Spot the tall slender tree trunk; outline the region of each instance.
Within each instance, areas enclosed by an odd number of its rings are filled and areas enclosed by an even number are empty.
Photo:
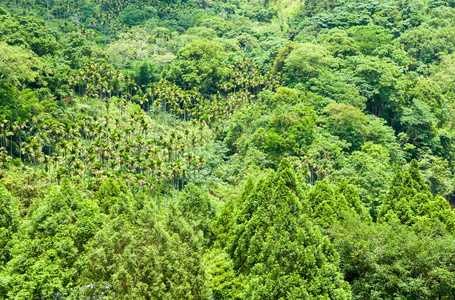
[[[46,0],[47,4],[47,8],[48,22],[50,22],[50,18],[49,7],[49,0]]]

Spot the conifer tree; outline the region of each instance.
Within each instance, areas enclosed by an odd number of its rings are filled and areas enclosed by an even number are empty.
[[[107,178],[103,183],[98,191],[96,195],[97,200],[99,201],[99,205],[102,212],[106,214],[112,213],[115,216],[125,212],[129,210],[129,196],[127,190],[127,186],[119,180],[115,180],[111,178]]]
[[[325,228],[331,226],[338,220],[342,219],[345,214],[352,214],[363,219],[370,220],[370,217],[362,205],[360,199],[358,190],[353,186],[349,184],[344,180],[340,181],[334,188],[330,185],[328,181],[324,180],[316,182],[316,183],[309,192],[307,197],[313,212],[311,216],[316,223]]]
[[[84,272],[81,286],[86,288],[81,290],[81,294],[85,297],[96,295],[103,291],[110,297],[117,299],[209,299],[209,292],[207,286],[206,272],[202,265],[202,236],[195,233],[193,229],[172,205],[160,214],[152,204],[147,204],[141,210],[132,212],[130,217],[123,215],[109,219],[93,239],[88,248],[88,252],[84,259]]]
[[[300,189],[288,161],[282,161],[278,174],[272,173],[265,179],[260,180],[253,191],[249,192],[241,211],[237,217],[230,252],[236,271],[246,276],[246,283],[243,296],[248,299],[303,299],[312,297],[323,299],[350,299],[351,295],[349,286],[343,279],[338,266],[338,255],[328,240],[322,236],[319,228],[310,221],[305,212],[308,208],[307,204],[302,202],[296,195]]]
[[[13,258],[7,263],[5,270],[9,277],[4,281],[7,285],[8,296],[17,299],[52,299],[55,295],[68,296],[72,289],[76,287],[80,272],[76,262],[85,251],[86,245],[101,225],[103,217],[96,202],[91,201],[65,179],[60,186],[54,188],[50,192],[32,213],[29,220],[24,221],[16,237],[12,250]]]
[[[337,218],[337,213],[341,211],[347,209],[347,204],[344,198],[339,199],[344,201],[338,201],[335,192],[326,180],[317,182],[308,195],[308,199],[313,210],[312,218],[316,220],[317,223],[324,227],[326,227],[334,223]]]
[[[212,299],[221,300],[228,300],[241,299],[242,285],[244,281],[244,275],[235,273],[233,261],[225,251],[219,248],[213,248],[204,255],[204,265],[208,274],[208,281],[212,294]]]
[[[346,203],[347,206],[353,210],[359,215],[367,219],[370,219],[368,213],[362,205],[360,198],[360,194],[358,190],[354,185],[348,184],[344,178],[336,185],[335,189],[335,193],[339,199],[338,201],[341,203]]]
[[[203,234],[208,243],[213,237],[211,226],[211,221],[215,216],[215,212],[209,197],[207,194],[202,191],[194,184],[190,183],[185,188],[179,201],[177,205],[183,216],[188,222],[196,231],[201,230]]]
[[[406,225],[413,225],[417,223],[421,225],[430,226],[436,222],[440,222],[446,230],[453,233],[455,228],[455,216],[451,209],[447,200],[440,196],[433,197],[428,187],[424,182],[416,160],[412,160],[408,170],[403,174],[399,169],[394,176],[392,182],[388,191],[384,198],[383,203],[378,213],[378,220],[381,222],[399,222]]]

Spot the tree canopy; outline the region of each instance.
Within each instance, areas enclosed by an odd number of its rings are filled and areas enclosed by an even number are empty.
[[[126,0],[30,1],[4,0],[0,2],[0,299],[342,299],[454,299],[453,239],[455,234],[455,84],[455,0],[319,0],[309,1],[287,0]]]

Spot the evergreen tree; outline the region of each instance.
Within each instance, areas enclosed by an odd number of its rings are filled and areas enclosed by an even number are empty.
[[[195,231],[201,230],[208,243],[212,238],[213,240],[213,235],[211,225],[212,220],[215,216],[215,212],[210,199],[208,195],[200,190],[196,185],[191,183],[186,186],[182,193],[182,195],[178,202],[177,206],[182,213],[183,216],[187,221],[190,225],[192,225]]]
[[[51,299],[57,295],[68,296],[72,289],[76,287],[81,270],[78,266],[78,260],[85,253],[87,244],[101,226],[103,217],[96,202],[91,201],[81,192],[73,186],[65,179],[61,186],[55,187],[50,192],[32,213],[30,219],[23,222],[18,233],[13,241],[14,245],[11,252],[13,256],[4,269],[5,282],[8,290],[7,295],[15,299],[29,299],[44,298]]]
[[[128,194],[127,187],[119,180],[115,180],[111,178],[107,178],[100,187],[96,195],[96,198],[99,202],[99,206],[102,212],[106,214],[111,214],[114,216],[124,213],[128,213],[130,209],[130,195]]]
[[[320,230],[308,219],[305,212],[309,207],[296,196],[299,191],[295,175],[289,167],[289,162],[283,161],[277,174],[272,173],[265,179],[260,180],[253,191],[248,194],[241,211],[237,217],[234,232],[234,238],[230,248],[230,253],[234,261],[236,271],[246,276],[246,283],[243,297],[250,299],[286,299],[307,298],[311,297],[325,299],[350,299],[351,295],[349,285],[343,280],[338,267],[338,255],[328,240],[322,236]]]
[[[316,182],[308,194],[307,198],[313,210],[311,216],[314,221],[321,226],[326,228],[332,225],[337,221],[343,219],[346,214],[349,214],[369,221],[370,217],[362,205],[359,196],[358,190],[353,186],[349,184],[344,180],[340,181],[334,188],[325,180]]]
[[[421,174],[418,168],[418,164],[416,160],[412,160],[407,171],[403,174],[399,169],[395,174],[388,192],[384,197],[383,203],[378,212],[378,221],[383,222],[392,222],[397,221],[403,224],[409,225],[413,225],[417,222],[421,225],[431,226],[436,222],[441,222],[446,230],[453,232],[455,223],[455,216],[450,207],[449,202],[440,196],[433,197],[428,187],[424,182]]]
[[[103,292],[117,299],[209,299],[206,274],[202,264],[202,237],[196,234],[181,215],[177,209],[171,207],[161,216],[152,205],[146,205],[142,210],[133,212],[134,218],[121,215],[110,219],[96,235],[88,248],[88,252],[84,259],[84,272],[82,288],[79,293],[85,297],[96,295]]]
[[[204,257],[204,265],[208,274],[208,280],[212,295],[212,299],[220,300],[224,299],[228,300],[241,299],[242,285],[245,277],[241,274],[236,274],[232,260],[226,252],[218,248],[214,248],[206,253]]]

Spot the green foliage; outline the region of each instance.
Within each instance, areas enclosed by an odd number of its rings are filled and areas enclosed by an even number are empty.
[[[31,214],[29,219],[21,224],[19,231],[13,241],[12,258],[5,267],[2,275],[7,277],[6,286],[1,288],[8,290],[7,296],[22,299],[41,297],[51,298],[56,293],[69,294],[70,289],[75,287],[81,272],[77,262],[86,250],[86,245],[100,227],[102,222],[103,218],[96,203],[90,200],[67,181],[64,181],[61,186],[54,188],[35,209]]]
[[[160,69],[157,63],[150,61],[147,60],[145,61],[133,63],[132,67],[134,73],[132,74],[132,78],[140,85],[145,86],[151,83],[154,83],[159,81],[160,75]]]
[[[53,186],[44,175],[34,171],[32,168],[27,168],[25,174],[24,173],[23,169],[17,168],[12,168],[4,175],[2,175],[1,184],[11,193],[13,197],[17,199],[19,207],[21,212],[21,216],[27,215],[29,209],[33,209],[32,204],[35,205],[41,201],[52,186]]]
[[[305,2],[305,6],[302,7],[302,11],[303,11],[305,15],[310,17],[315,15],[323,11],[330,11],[336,6],[337,2],[336,0],[317,0],[319,1],[314,1],[306,3]]]
[[[384,45],[391,44],[392,36],[387,29],[383,28],[379,26],[356,26],[350,28],[347,33],[356,43],[359,50],[365,55],[370,55],[373,51],[379,47]]]
[[[114,41],[107,46],[106,50],[109,54],[109,60],[115,65],[123,67],[129,67],[134,69],[139,68],[147,68],[156,67],[151,65],[150,59],[158,60],[166,58],[166,49],[164,45],[165,40],[168,39],[169,31],[163,28],[156,28],[152,30],[146,27],[140,26],[136,26],[124,33],[115,41]],[[144,79],[139,78],[137,82],[143,84]],[[148,76],[152,77],[157,74],[149,74]],[[140,74],[145,77],[147,74]],[[143,72],[146,70],[141,70],[138,72]]]
[[[19,205],[16,199],[0,184],[0,250],[0,271],[4,266],[11,258],[10,252],[13,245],[12,242],[13,235],[17,230],[20,223],[19,214]],[[2,292],[2,287],[0,285],[0,296]]]
[[[6,14],[0,16],[0,40],[3,41],[12,46],[24,47],[25,49],[30,50],[39,56],[50,55],[54,54],[58,51],[59,46],[54,37],[47,30],[43,20],[38,19],[30,16],[25,17],[21,16],[10,16]]]
[[[400,36],[398,40],[404,47],[408,54],[423,63],[429,63],[435,61],[438,53],[452,53],[455,49],[455,37],[452,25],[451,27],[444,27],[432,28],[422,24],[421,26],[409,29]]]
[[[338,257],[328,240],[322,237],[320,231],[315,227],[304,213],[308,211],[308,204],[302,203],[299,198],[301,191],[294,173],[289,167],[289,162],[283,161],[280,167],[281,171],[277,174],[271,174],[266,178],[259,181],[254,189],[241,195],[244,197],[242,208],[236,218],[233,241],[230,247],[230,252],[234,262],[235,269],[246,276],[245,297],[252,299],[278,299],[291,295],[295,297],[313,297],[324,294],[326,298],[343,299],[349,299],[351,295],[348,287],[338,272]],[[301,261],[300,265],[289,262],[290,256],[293,261]],[[281,289],[276,289],[277,284]]]
[[[342,139],[351,143],[351,150],[359,150],[363,144],[367,135],[369,133],[367,124],[368,120],[367,116],[353,106],[335,103],[328,106],[327,108],[329,115],[327,122],[327,126],[331,133],[338,136]]]
[[[418,100],[414,100],[411,106],[403,108],[403,114],[400,119],[401,124],[407,135],[412,144],[417,145],[434,137],[436,133],[436,120],[433,115],[429,106],[424,102]]]
[[[340,255],[345,279],[350,282],[355,299],[409,299],[430,298],[449,299],[455,296],[455,281],[450,267],[453,263],[453,237],[449,235],[435,236],[433,232],[429,231],[421,233],[416,233],[402,225],[381,223],[363,223],[354,218],[350,218],[339,227],[333,230],[331,234],[334,239],[334,244]]]
[[[269,159],[277,164],[282,157],[288,155],[297,155],[302,153],[314,141],[314,126],[316,118],[314,112],[307,107],[299,105],[291,108],[284,106],[279,108],[274,112],[273,117],[269,122],[266,128],[260,128],[253,134],[252,139],[253,144],[260,150],[269,155]],[[274,103],[281,101],[292,101],[297,100],[295,92],[291,93],[287,96],[288,91],[282,90],[269,100]]]
[[[213,91],[213,85],[227,75],[228,70],[222,61],[222,48],[216,43],[205,40],[199,40],[187,46],[179,51],[176,64],[172,66],[170,70],[167,71],[167,77],[175,82],[182,84],[184,87],[189,89],[198,86],[204,92]]]
[[[312,209],[311,215],[317,224],[324,228],[330,227],[347,214],[364,218],[369,219],[368,213],[364,209],[361,203],[358,190],[354,186],[349,184],[343,179],[334,188],[325,180],[316,182],[316,183],[308,193],[307,197]]]
[[[130,26],[139,25],[140,25],[144,24],[146,20],[156,15],[156,11],[157,10],[152,7],[147,7],[144,9],[139,9],[141,8],[134,6],[136,5],[130,5],[124,9],[119,16],[123,23]]]
[[[130,207],[131,197],[128,193],[127,187],[120,181],[115,181],[112,177],[103,182],[98,191],[96,195],[100,209],[104,214],[111,214],[116,216],[122,214],[128,214],[131,208]]]
[[[424,181],[418,167],[418,163],[413,159],[407,171],[403,174],[400,170],[395,174],[389,189],[383,200],[383,203],[378,213],[378,220],[385,222],[393,222],[396,220],[403,224],[408,225],[423,222],[429,224],[441,222],[446,231],[453,233],[455,222],[455,216],[452,211],[448,202],[440,196],[433,197]]]
[[[2,58],[0,62],[0,83],[4,86],[8,84],[13,84],[17,85],[21,83],[34,81],[38,75],[37,71],[42,65],[35,55],[30,51],[18,46],[11,46],[4,42],[0,42],[0,55]]]
[[[219,17],[209,17],[211,18],[206,18],[198,20],[197,25],[203,27],[214,29],[217,35],[220,37],[231,29],[232,25],[227,21]]]
[[[359,81],[350,70],[332,71],[334,70],[325,70],[320,73],[318,77],[310,79],[310,91],[334,100],[338,103],[343,104],[350,105],[355,107],[362,111],[364,111],[366,107],[367,98],[361,95],[359,91],[356,87],[357,82]]]
[[[186,186],[181,195],[177,205],[178,209],[181,211],[183,216],[187,221],[193,227],[195,231],[201,230],[205,238],[209,241],[211,240],[213,235],[211,227],[211,221],[215,216],[215,212],[210,199],[208,195],[202,192],[198,187],[191,183]]]
[[[360,201],[360,196],[359,192],[355,186],[348,184],[346,180],[342,180],[335,186],[335,193],[339,199],[340,204],[344,205],[345,200],[348,208],[356,212],[357,214],[363,218],[370,219]]]
[[[393,65],[374,57],[353,57],[349,64],[353,64],[354,73],[360,80],[357,84],[360,94],[368,99],[367,104],[367,109],[376,116],[383,117],[389,120],[393,118],[393,113],[395,109],[394,95],[397,83],[397,80],[400,75],[399,70]]]
[[[453,299],[452,248],[455,218],[449,203],[454,203],[455,146],[454,41],[455,1],[388,0],[384,1],[334,0],[269,0],[127,1],[27,1],[5,0],[0,3],[0,299],[349,299]],[[405,172],[399,170],[410,162]]]
[[[267,102],[267,103],[270,107],[274,107],[285,104],[295,105],[299,102],[299,98],[297,93],[293,90],[285,87],[279,87],[275,95],[270,98]]]
[[[426,155],[420,159],[419,164],[419,168],[420,168],[425,181],[428,185],[431,192],[433,196],[440,195],[447,198],[449,196],[450,196],[454,189],[454,182],[452,176],[452,174],[449,170],[449,165],[448,161],[442,158],[429,155]]]
[[[208,275],[208,280],[210,288],[212,292],[212,299],[241,299],[242,283],[243,285],[244,276],[235,273],[233,262],[227,253],[222,250],[214,249],[204,255],[204,260]]]
[[[422,102],[429,106],[433,116],[437,118],[438,124],[442,124],[445,122],[444,117],[442,111],[444,104],[445,100],[441,92],[439,85],[435,82],[428,80],[419,80],[413,89],[409,91],[408,95],[413,101],[417,101]]]
[[[285,65],[283,70],[286,75],[287,80],[292,83],[304,82],[309,79],[316,76],[322,70],[330,66],[335,62],[331,54],[327,48],[321,45],[317,45],[308,43],[297,44],[285,61]]]
[[[283,69],[285,65],[285,61],[288,57],[291,52],[295,49],[296,45],[296,43],[292,42],[288,42],[285,46],[279,49],[275,59],[273,63],[273,71],[277,72],[281,72]]]
[[[327,181],[323,180],[324,181],[318,181],[308,194],[308,199],[313,209],[313,218],[317,220],[317,223],[323,227],[327,227],[333,224],[338,217],[336,214],[348,209],[347,203],[345,198],[337,198],[334,191]]]
[[[161,217],[152,206],[146,205],[143,209],[137,212],[132,221],[119,217],[110,219],[95,236],[87,248],[87,253],[84,259],[84,272],[82,286],[87,287],[81,291],[86,295],[94,294],[108,287],[106,294],[121,299],[145,299],[151,295],[159,299],[209,299],[205,270],[202,266],[202,260],[201,237],[196,234],[176,209],[171,208]],[[88,287],[90,283],[94,288]]]
[[[354,34],[343,30],[335,29],[331,29],[328,34],[321,34],[318,38],[332,53],[336,57],[342,57],[358,55],[360,50],[363,52],[358,40],[360,37],[355,36],[355,38],[349,36]]]
[[[378,201],[387,188],[392,174],[389,165],[390,159],[389,155],[384,147],[368,142],[362,147],[362,151],[355,151],[346,159],[340,163],[342,167],[330,176],[339,180],[339,179],[345,178],[349,183],[356,185],[360,190],[360,194],[361,198],[364,203],[369,203],[372,201]]]
[[[90,59],[95,62],[98,62],[99,59],[105,59],[105,54],[95,47],[92,48],[84,37],[84,36],[79,33],[70,33],[61,42],[63,46],[62,53],[63,51],[63,56],[69,63],[72,68],[80,68],[84,65],[88,63]]]
[[[0,83],[0,106],[1,110],[0,114],[1,118],[13,122],[19,121],[22,122],[30,118],[30,107],[29,107],[18,99],[19,92],[12,84],[8,84]]]

